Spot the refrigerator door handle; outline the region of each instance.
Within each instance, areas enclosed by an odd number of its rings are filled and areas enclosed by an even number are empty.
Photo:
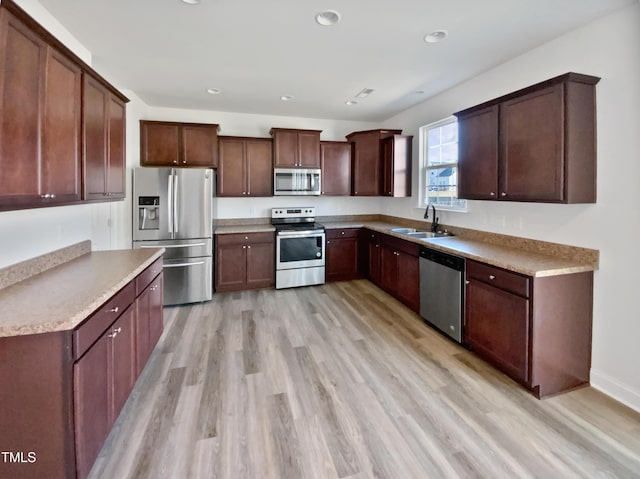
[[[178,207],[178,200],[179,196],[178,187],[179,183],[177,174],[173,173],[173,179],[174,185],[173,190],[174,196],[173,207],[174,211],[173,215],[174,219],[174,223],[173,232],[178,233],[179,218]]]
[[[173,230],[173,202],[174,204],[173,195],[173,169],[169,174],[167,183],[168,185],[167,197],[168,199],[167,211],[168,217],[168,232],[173,236],[174,231]]]
[[[163,268],[171,268],[184,267],[200,265],[205,264],[205,261],[198,261],[196,262],[181,263],[169,264],[165,264],[164,263]]]
[[[193,243],[177,245],[157,245],[153,246],[145,245],[140,246],[139,248],[142,249],[149,248],[147,249],[156,248],[161,248],[161,247],[166,249],[169,248],[185,248],[199,246],[204,246],[207,244],[203,242],[199,242],[201,243]]]

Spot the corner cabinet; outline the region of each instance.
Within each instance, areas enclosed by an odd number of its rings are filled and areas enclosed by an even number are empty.
[[[0,210],[20,209],[73,204],[89,201],[105,201],[124,198],[124,185],[125,149],[124,136],[125,104],[128,100],[29,16],[13,2],[4,0],[0,6],[0,170]],[[93,107],[92,91],[87,89],[87,78],[93,78],[103,91],[97,113]],[[98,134],[100,139],[88,146],[84,132],[88,123],[100,131],[89,128],[93,140]],[[105,94],[112,100],[104,100]]]
[[[411,137],[401,137],[402,130],[379,130],[353,132],[346,137],[352,148],[352,196],[410,196],[411,155],[410,142]],[[397,170],[398,174],[397,192],[394,175]],[[409,138],[409,148],[406,142],[404,138]]]
[[[219,160],[217,180],[217,197],[272,197],[273,175],[272,140],[267,138],[235,137],[219,137]]]
[[[37,460],[31,464],[7,463],[0,465],[1,476],[16,479],[38,477],[86,479],[109,433],[128,398],[135,383],[162,331],[163,323],[162,294],[162,257],[160,257],[95,311],[73,330],[18,336],[0,337],[0,384],[12,384],[11,388],[0,388],[0,401],[5,412],[0,411],[0,428],[3,432],[3,446],[12,451],[34,451]]]
[[[465,330],[465,341],[472,350],[533,392],[538,398],[569,390],[588,383],[590,371],[593,273],[588,272],[546,277],[530,277],[467,259],[466,265]]]
[[[358,279],[360,270],[359,267],[359,228],[349,228],[347,229],[330,229],[326,230],[326,281],[340,281]]]
[[[220,125],[214,124],[182,123],[171,122],[140,120],[141,166],[180,167],[195,167],[214,168],[218,167],[217,150],[217,136]]]
[[[275,168],[320,168],[320,130],[306,130],[277,128],[273,128],[269,131],[273,138],[274,164]]]
[[[564,203],[596,203],[596,113],[595,86],[600,78],[574,73],[568,73],[457,113],[459,129],[459,197],[467,199]]]

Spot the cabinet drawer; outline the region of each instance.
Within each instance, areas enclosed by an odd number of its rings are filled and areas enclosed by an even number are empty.
[[[154,279],[163,269],[163,259],[164,258],[160,257],[153,263],[137,276],[135,280],[135,284],[136,296],[139,296],[142,292]]]
[[[358,237],[359,228],[350,228],[346,229],[326,229],[326,238],[328,239],[349,238]]]
[[[521,296],[527,298],[529,297],[529,277],[523,275],[485,264],[467,260],[467,277],[475,279]]]
[[[416,257],[419,256],[419,245],[410,241],[405,240],[384,234],[379,235],[381,239],[381,243],[389,246],[394,249]]]
[[[274,232],[260,232],[256,233],[226,234],[222,234],[216,235],[216,240],[218,245],[250,244],[261,243],[267,243],[274,242]]]
[[[105,303],[91,316],[80,325],[77,329],[73,331],[73,342],[74,360],[80,358],[91,346],[107,329],[127,308],[135,300],[135,285],[133,281],[128,284]]]

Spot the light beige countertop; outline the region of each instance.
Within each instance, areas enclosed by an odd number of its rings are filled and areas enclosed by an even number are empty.
[[[535,251],[529,251],[511,246],[481,241],[458,236],[418,239],[390,231],[393,228],[402,226],[397,224],[376,221],[352,222],[323,222],[326,229],[356,228],[363,227],[419,244],[424,246],[482,262],[533,277],[552,276],[583,272],[593,271],[597,269],[597,261],[582,261],[566,257],[565,249],[572,247],[548,243],[549,254],[545,254]],[[554,254],[562,249],[564,254]]]
[[[15,336],[69,330],[73,329],[164,253],[164,248],[105,251],[90,252],[52,268],[6,287],[0,290],[0,337]]]
[[[274,232],[275,228],[270,224],[248,224],[246,225],[241,225],[219,226],[214,229],[214,234],[234,234],[251,233],[270,232]]]

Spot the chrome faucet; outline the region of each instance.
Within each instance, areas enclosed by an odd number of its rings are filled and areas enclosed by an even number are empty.
[[[431,232],[436,233],[439,225],[438,221],[439,219],[436,215],[436,210],[434,205],[432,204],[428,204],[425,210],[424,217],[426,219],[428,219],[430,206],[433,210],[433,218],[431,226]]]

